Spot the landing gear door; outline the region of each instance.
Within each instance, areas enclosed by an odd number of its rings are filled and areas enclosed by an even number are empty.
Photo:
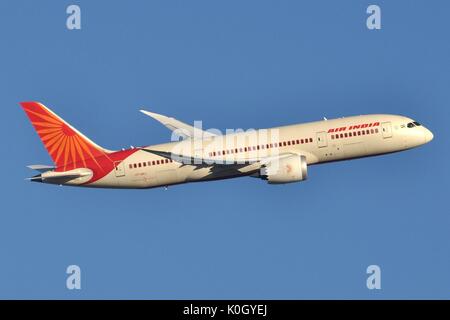
[[[317,132],[316,134],[317,144],[319,148],[327,147],[328,146],[327,139],[327,134],[324,130],[323,132]]]
[[[115,161],[117,162],[114,162],[114,166],[115,176],[117,177],[121,177],[125,176],[125,168],[123,162],[119,161]]]
[[[392,127],[391,122],[383,122],[382,124],[381,122],[381,126],[382,134],[383,138],[391,138],[392,136]]]

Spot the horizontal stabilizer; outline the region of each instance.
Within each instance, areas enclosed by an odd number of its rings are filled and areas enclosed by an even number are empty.
[[[61,183],[65,183],[75,179],[79,179],[77,185],[87,181],[93,176],[92,170],[85,168],[80,168],[72,170],[63,172],[50,171],[46,171],[38,175],[29,178],[30,181],[36,182],[40,182],[57,183],[57,184]]]
[[[33,170],[34,170],[38,171],[42,173],[47,171],[54,170],[55,168],[54,166],[44,165],[29,165],[27,167]]]

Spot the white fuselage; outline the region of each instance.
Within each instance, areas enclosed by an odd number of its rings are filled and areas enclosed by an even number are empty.
[[[167,152],[188,157],[221,163],[232,163],[246,161],[251,163],[238,167],[231,165],[229,169],[224,165],[215,166],[215,162],[209,165],[184,164],[144,150],[137,150],[121,162],[116,169],[97,181],[82,185],[92,187],[133,188],[148,188],[189,182],[228,178],[257,174],[260,168],[257,161],[262,159],[275,158],[284,154],[291,154],[304,156],[308,165],[332,161],[336,161],[396,152],[416,147],[429,142],[433,137],[432,133],[422,125],[407,125],[415,121],[404,116],[377,114],[334,119],[230,134],[202,139],[192,139],[144,147],[144,149]],[[70,182],[66,184],[80,185]]]

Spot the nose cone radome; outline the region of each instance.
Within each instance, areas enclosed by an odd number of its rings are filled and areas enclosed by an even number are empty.
[[[433,133],[429,130],[425,128],[424,129],[425,143],[427,143],[431,141],[434,137]]]

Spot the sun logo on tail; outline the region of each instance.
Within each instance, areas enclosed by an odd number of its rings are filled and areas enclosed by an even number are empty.
[[[91,160],[102,170],[102,166],[97,162],[96,158],[103,156],[107,156],[107,152],[79,132],[43,105],[37,102],[23,102],[21,105],[28,116],[31,122],[57,167],[63,168],[62,171],[72,170],[80,166],[87,167],[87,161]]]

